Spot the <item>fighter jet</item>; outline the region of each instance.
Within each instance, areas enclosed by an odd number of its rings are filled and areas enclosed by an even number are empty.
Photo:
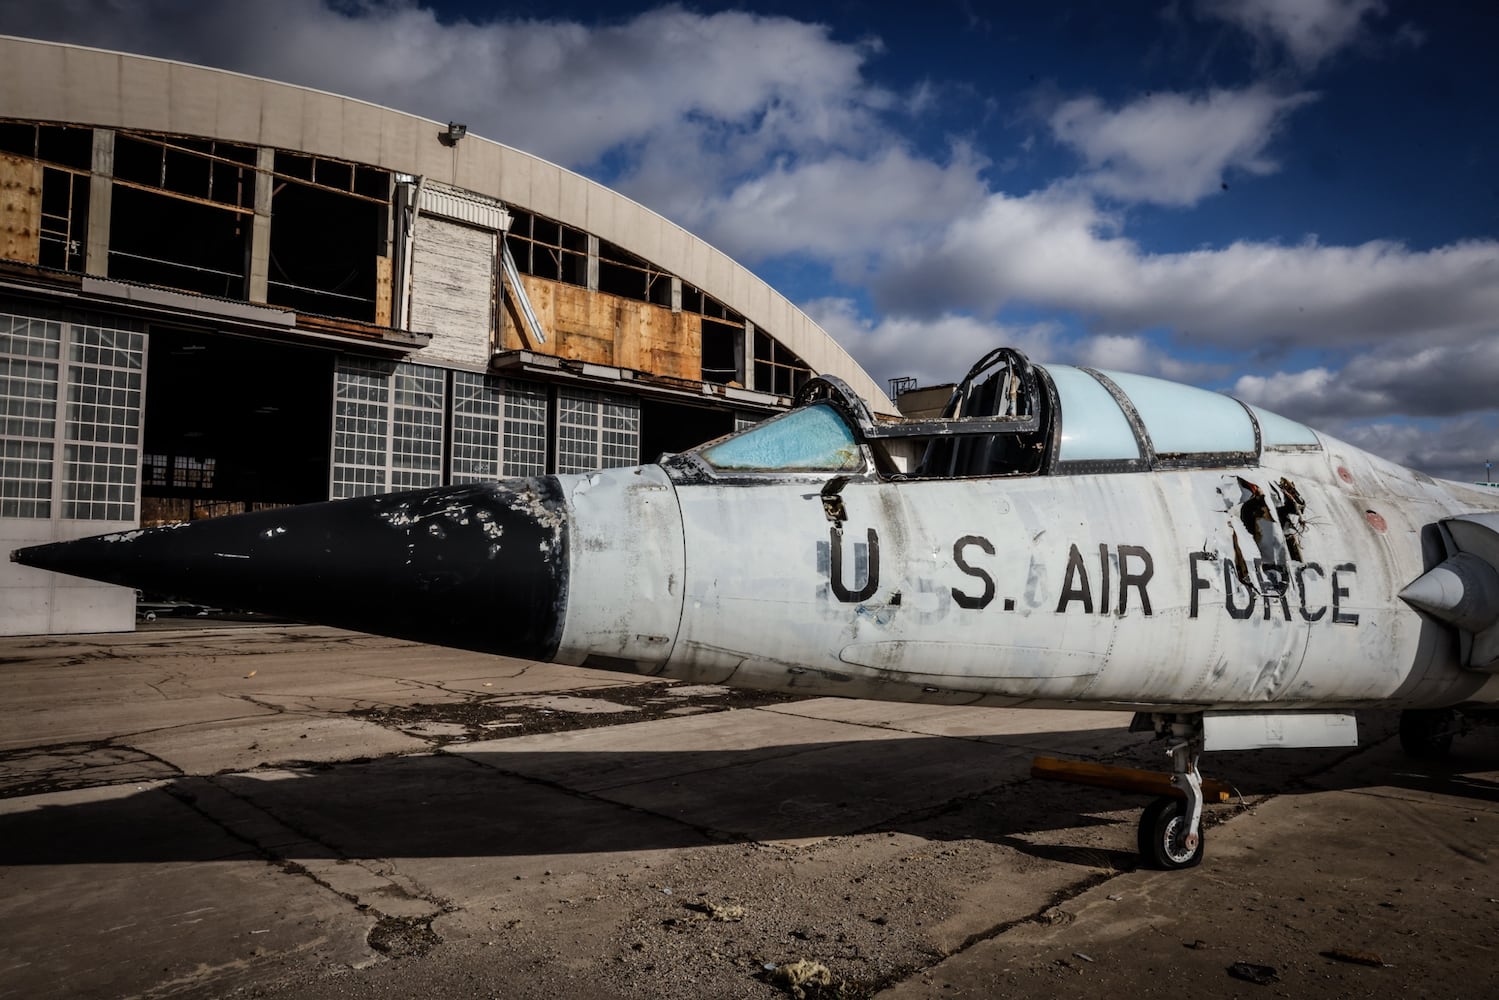
[[[1132,710],[1138,727],[1170,738],[1171,786],[1143,812],[1137,840],[1148,864],[1187,868],[1203,857],[1201,755],[1208,750],[1356,744],[1355,708],[1400,707],[1406,748],[1435,754],[1452,739],[1452,709],[1481,709],[1499,698],[1499,493],[1406,470],[1290,420],[1217,393],[1134,374],[1029,362],[1018,350],[997,349],[972,368],[937,419],[879,419],[836,377],[810,379],[785,413],[657,464],[364,497],[30,547],[12,553],[23,564],[210,603],[430,643],[681,680],[808,694],[958,705]]]

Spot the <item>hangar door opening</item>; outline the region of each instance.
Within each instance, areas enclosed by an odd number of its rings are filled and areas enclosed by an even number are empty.
[[[655,399],[641,399],[641,441],[639,462],[655,462],[664,453],[682,452],[735,430],[734,413],[724,410],[686,405]]]
[[[142,523],[146,525],[238,513],[257,508],[327,500],[331,440],[333,354],[326,351],[226,335],[155,327],[149,334],[142,476]]]

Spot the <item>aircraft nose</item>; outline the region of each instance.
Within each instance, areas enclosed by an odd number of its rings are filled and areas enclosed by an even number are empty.
[[[553,477],[437,488],[320,503],[34,546],[12,552],[12,559],[24,565],[131,587],[153,594],[380,634],[533,659],[547,659],[556,651],[566,610],[568,517],[562,491]]]

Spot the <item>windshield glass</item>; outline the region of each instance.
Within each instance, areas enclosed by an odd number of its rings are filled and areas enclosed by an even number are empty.
[[[850,427],[830,403],[816,403],[773,418],[698,451],[699,457],[716,469],[726,471],[806,471],[857,472],[864,468],[863,454]]]

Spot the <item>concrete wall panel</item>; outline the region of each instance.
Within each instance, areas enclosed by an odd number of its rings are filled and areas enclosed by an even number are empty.
[[[320,94],[307,94],[304,98],[302,115],[300,148],[314,153],[343,159],[343,151],[350,147],[344,140],[344,115],[346,102],[339,100],[331,100]]]
[[[461,144],[463,154],[460,158],[456,185],[474,191],[492,192],[496,190],[501,167],[502,149],[498,144],[476,140],[470,143],[466,138]]]
[[[258,103],[243,100],[243,84],[235,77],[223,74],[214,74],[205,81],[200,74],[182,71],[174,78],[174,86],[194,87],[213,94],[214,103],[212,113],[213,120],[218,123],[217,137],[244,140],[251,137],[257,140],[261,133],[262,106]]]
[[[559,171],[558,179],[559,207],[558,214],[554,217],[569,225],[602,235],[601,230],[592,225],[590,221],[601,201],[597,193],[597,185],[591,184],[578,175],[568,172]]]
[[[60,86],[52,113],[41,116],[57,120],[74,120],[90,124],[113,123],[123,120],[122,105],[120,98],[121,64],[128,57],[87,49],[64,48],[61,53],[62,73],[47,75],[58,77]],[[7,99],[0,106],[10,107],[11,102]]]
[[[169,113],[164,128],[175,131],[175,122],[180,119],[199,121],[211,117],[217,120],[219,116],[219,93],[210,81],[205,81],[200,73],[190,73],[178,64],[169,64],[164,85],[167,95]]]
[[[539,160],[533,167],[530,201],[525,207],[539,214],[556,219],[561,215],[560,185],[562,172],[561,168]]]
[[[532,167],[534,160],[506,147],[501,147],[498,181],[496,193],[501,200],[510,204],[524,205],[528,203],[532,181]]]
[[[260,106],[262,110],[259,119],[258,135],[250,139],[261,144],[292,150],[302,150],[303,133],[302,124],[304,105],[303,93],[293,88],[270,85],[259,87]]]
[[[120,112],[128,121],[142,123],[136,127],[148,130],[174,131],[173,113],[174,101],[181,95],[174,93],[171,85],[172,64],[162,62],[122,59],[119,63],[120,88],[119,92]]]

